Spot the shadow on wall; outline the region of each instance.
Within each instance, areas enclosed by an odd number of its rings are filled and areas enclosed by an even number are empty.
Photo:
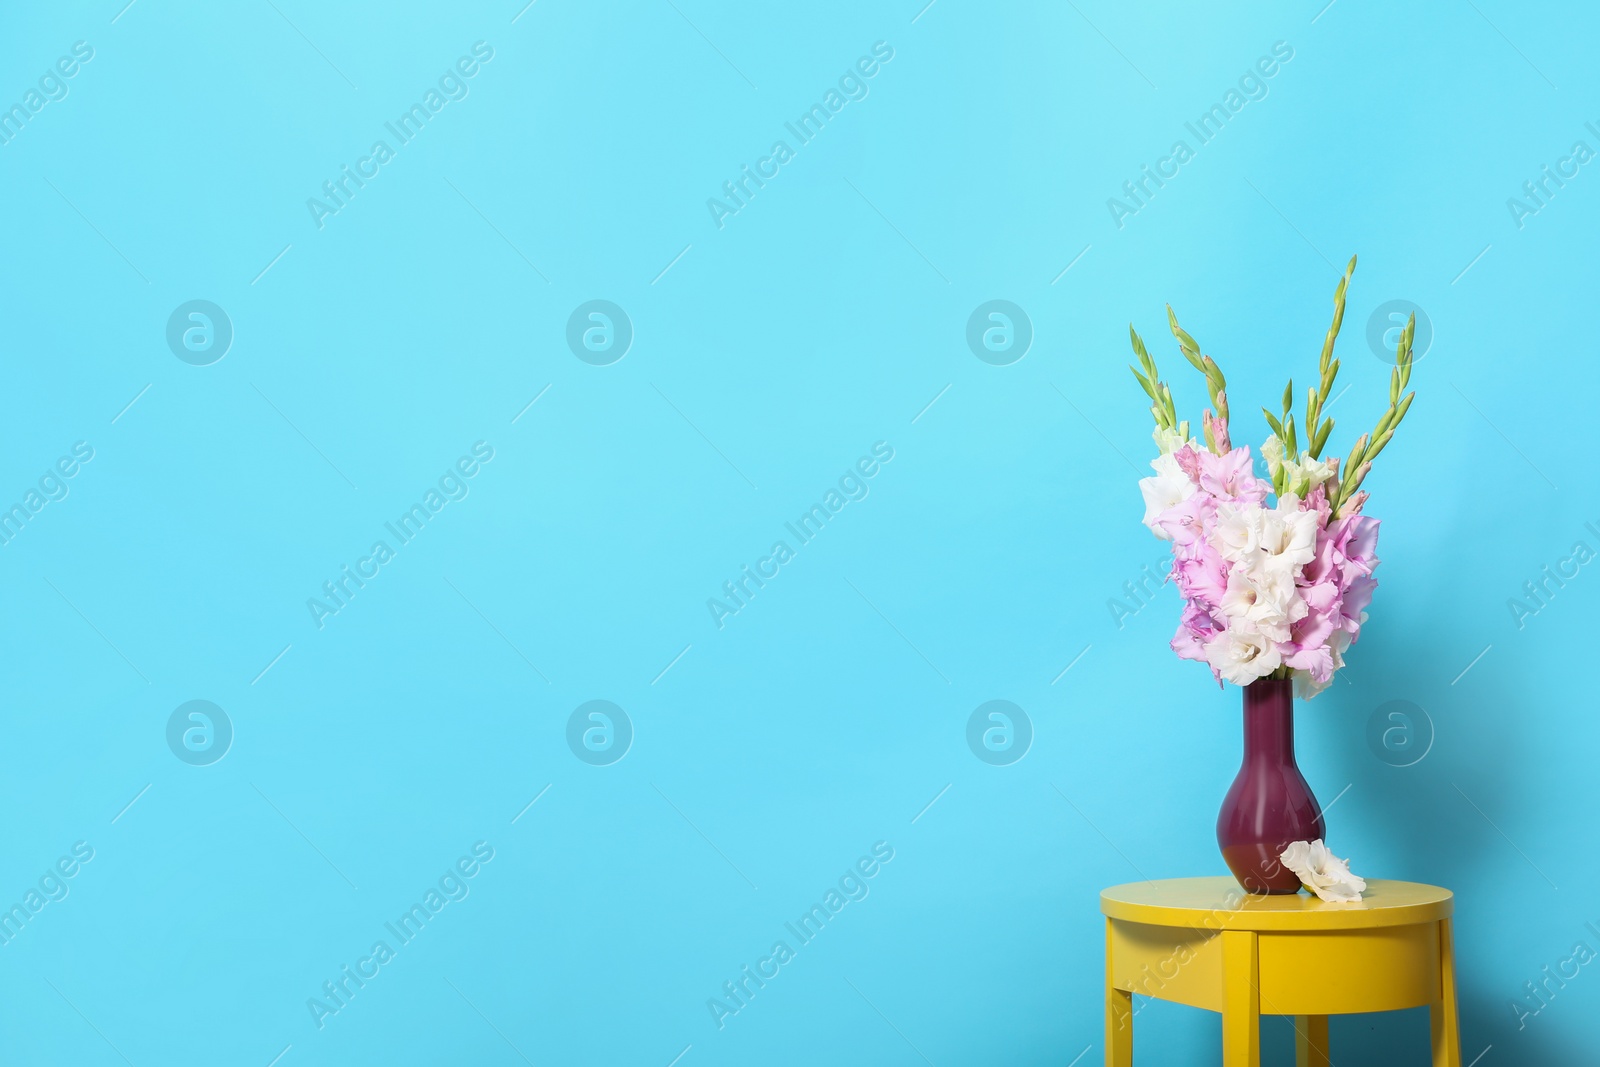
[[[1491,1045],[1496,1063],[1580,1063],[1593,1052],[1552,1045],[1531,1019],[1521,1027],[1510,1003],[1522,984],[1476,970],[1471,961],[1488,955],[1474,946],[1530,910],[1531,894],[1547,893],[1551,906],[1557,902],[1547,863],[1542,872],[1495,828],[1508,829],[1503,812],[1515,811],[1520,802],[1512,769],[1525,760],[1518,725],[1530,719],[1518,702],[1530,699],[1502,662],[1497,671],[1466,675],[1454,686],[1444,679],[1420,682],[1416,664],[1438,661],[1437,648],[1421,648],[1429,633],[1396,620],[1391,632],[1364,643],[1353,663],[1352,685],[1329,691],[1337,714],[1318,721],[1302,715],[1309,738],[1333,754],[1338,778],[1363,800],[1331,815],[1329,833],[1337,853],[1348,855],[1352,838],[1379,845],[1390,858],[1381,873],[1355,859],[1356,872],[1441,884],[1456,892],[1455,939],[1463,1063],[1470,1063]],[[1336,1020],[1329,1029],[1336,1057],[1371,1063],[1426,1063],[1429,1031],[1426,1009]],[[1406,721],[1407,709],[1389,703],[1398,699],[1418,701],[1429,722]],[[1424,755],[1404,748],[1424,734],[1432,744]],[[1385,746],[1384,729],[1393,730],[1396,744]],[[1339,819],[1360,821],[1340,831]]]

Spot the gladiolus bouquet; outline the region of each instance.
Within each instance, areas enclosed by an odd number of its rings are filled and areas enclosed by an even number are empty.
[[[1218,680],[1244,686],[1260,678],[1294,678],[1298,694],[1311,697],[1327,686],[1360,632],[1374,590],[1378,521],[1362,513],[1368,496],[1359,486],[1407,412],[1416,393],[1401,395],[1410,380],[1415,316],[1402,332],[1391,377],[1389,406],[1372,433],[1359,437],[1344,460],[1321,457],[1335,422],[1322,413],[1340,367],[1332,352],[1343,318],[1346,290],[1357,261],[1353,257],[1336,288],[1334,317],[1322,347],[1317,385],[1308,388],[1304,418],[1307,448],[1300,447],[1292,406],[1293,381],[1284,389],[1281,414],[1262,409],[1272,433],[1261,448],[1269,479],[1258,478],[1249,446],[1231,445],[1225,377],[1168,309],[1169,326],[1186,360],[1204,376],[1212,406],[1202,416],[1203,445],[1189,436],[1189,422],[1177,420],[1172,396],[1136,330],[1129,329],[1139,368],[1130,368],[1151,400],[1159,455],[1150,463],[1156,474],[1139,482],[1145,504],[1144,524],[1173,547],[1170,576],[1184,600],[1180,625],[1170,645],[1179,657],[1207,663]]]

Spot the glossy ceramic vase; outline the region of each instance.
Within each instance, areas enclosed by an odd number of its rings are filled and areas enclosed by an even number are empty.
[[[1300,889],[1300,879],[1280,863],[1279,855],[1290,842],[1324,839],[1324,824],[1320,807],[1295,762],[1294,746],[1292,680],[1263,678],[1244,688],[1244,748],[1242,765],[1225,798],[1217,823],[1217,836],[1224,860],[1241,886],[1248,892],[1262,894],[1294,893]]]

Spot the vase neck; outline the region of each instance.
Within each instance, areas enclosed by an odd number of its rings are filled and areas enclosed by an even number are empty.
[[[1278,763],[1294,764],[1293,701],[1292,682],[1288,679],[1261,679],[1244,688],[1244,754],[1246,762],[1262,760]]]

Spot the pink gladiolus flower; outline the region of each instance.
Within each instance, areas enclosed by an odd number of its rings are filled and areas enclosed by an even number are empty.
[[[1298,649],[1284,656],[1283,662],[1294,669],[1306,671],[1314,682],[1320,685],[1325,685],[1330,682],[1334,671],[1332,652],[1326,645],[1319,644],[1311,647]]]
[[[1172,570],[1173,578],[1182,596],[1187,600],[1209,611],[1216,611],[1227,588],[1227,564],[1213,548],[1201,542],[1193,546],[1198,551],[1193,555],[1175,561]]]
[[[1220,500],[1259,503],[1264,499],[1270,487],[1254,476],[1252,457],[1248,446],[1242,446],[1220,456],[1208,452],[1200,455],[1200,488]]]
[[[1191,603],[1185,605],[1179,627],[1170,644],[1172,649],[1180,658],[1208,663],[1206,645],[1222,628],[1208,612]],[[1221,685],[1221,674],[1213,667],[1213,674]]]
[[[1329,580],[1339,573],[1339,561],[1336,557],[1337,552],[1333,538],[1328,536],[1326,528],[1318,531],[1315,553],[1312,560],[1304,565],[1301,580],[1305,585],[1316,585]]]
[[[1341,552],[1346,560],[1365,574],[1370,575],[1377,563],[1375,554],[1379,520],[1357,515],[1340,520],[1342,530],[1337,542]]]
[[[1200,492],[1169,509],[1156,519],[1156,524],[1173,541],[1175,546],[1187,546],[1203,539],[1205,532],[1215,521],[1215,503],[1207,494]]]
[[[1328,526],[1331,515],[1331,510],[1327,500],[1327,494],[1325,485],[1316,488],[1301,501],[1301,509],[1318,513],[1319,518],[1318,522],[1319,528]]]
[[[1181,448],[1176,450],[1172,454],[1180,469],[1185,472],[1196,486],[1200,485],[1200,455],[1191,445],[1186,444]]]
[[[1374,591],[1378,583],[1375,579],[1363,576],[1356,576],[1350,579],[1340,605],[1340,628],[1354,634],[1359,631],[1361,616],[1370,602]]]

